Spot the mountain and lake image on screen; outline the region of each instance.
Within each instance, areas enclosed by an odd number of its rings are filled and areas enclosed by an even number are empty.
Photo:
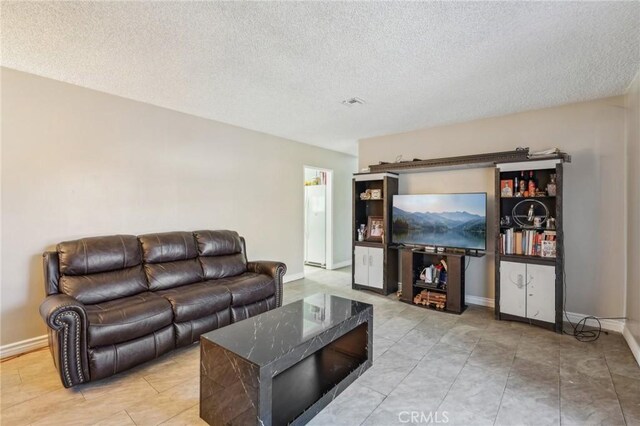
[[[392,220],[392,241],[397,244],[422,245],[482,250],[486,250],[486,193],[467,193],[463,194],[433,194],[411,195],[395,195],[393,199]]]

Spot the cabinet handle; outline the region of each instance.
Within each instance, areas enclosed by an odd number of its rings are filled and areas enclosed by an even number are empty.
[[[372,256],[369,256],[369,266],[372,266]]]
[[[367,266],[366,265],[366,258],[367,256],[363,254],[363,265]]]

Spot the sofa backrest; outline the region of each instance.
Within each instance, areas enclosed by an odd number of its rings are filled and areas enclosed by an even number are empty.
[[[141,245],[145,272],[150,290],[153,291],[166,289],[202,281],[204,277],[203,270],[197,258],[198,252],[193,233],[189,232],[168,232],[142,235],[138,237]]]
[[[67,294],[86,304],[93,304],[137,294],[148,290],[147,281],[143,270],[141,252],[137,237],[130,235],[116,235],[112,236],[85,238],[73,241],[63,242],[57,245],[57,250],[60,274],[58,288],[61,293]]]
[[[194,231],[199,256],[198,258],[201,263],[205,279],[217,279],[240,274],[246,272],[247,268],[247,262],[243,243],[237,232],[226,230],[214,231],[206,230]]]

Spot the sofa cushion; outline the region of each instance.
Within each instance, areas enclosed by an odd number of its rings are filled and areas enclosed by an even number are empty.
[[[86,306],[86,310],[89,324],[88,329],[88,341],[90,347],[94,347],[113,344],[128,341],[154,332],[172,323],[173,315],[170,303],[165,299],[151,292],[146,292],[133,296]]]
[[[143,259],[145,263],[157,263],[193,259],[197,257],[198,253],[194,237],[192,233],[188,232],[168,232],[164,233],[147,234],[138,236],[142,249]]]
[[[224,230],[220,231],[204,231],[194,231],[198,250],[200,263],[201,263],[205,279],[210,280],[234,276],[241,274],[247,271],[246,260],[242,241],[237,232]]]
[[[219,284],[224,286],[231,292],[231,305],[236,306],[245,305],[266,299],[274,295],[276,290],[275,281],[270,276],[249,272],[241,274],[241,275],[218,280]]]
[[[200,262],[196,258],[191,260],[168,262],[156,264],[145,264],[144,269],[149,285],[149,289],[153,291],[162,290],[194,283],[201,282],[204,278],[204,276]]]
[[[231,303],[231,295],[227,288],[210,281],[206,281],[199,283],[175,288],[167,290],[159,291],[157,294],[169,301],[173,310],[175,322],[183,322],[197,319],[212,315],[220,311],[227,310]]]
[[[179,347],[188,345],[199,340],[201,334],[211,331],[224,326],[230,324],[231,318],[229,308],[201,318],[188,321],[174,323],[175,336],[176,346]]]
[[[141,264],[133,267],[119,270],[97,273],[86,275],[64,275],[59,278],[59,291],[75,298],[85,304],[94,304],[122,298],[135,295],[139,293],[148,291],[148,284]]]
[[[259,314],[267,311],[276,307],[276,300],[275,295],[265,299],[252,303],[246,305],[236,306],[231,306],[231,318],[232,322],[237,322],[247,318],[255,316]]]
[[[193,234],[185,232],[169,232],[143,235],[138,237],[142,248],[145,273],[149,284],[149,289],[153,291],[166,289],[203,281],[204,276],[202,267],[197,258],[198,253]]]
[[[130,235],[118,235],[112,236],[85,238],[73,241],[63,242],[57,245],[60,277],[59,282],[59,291],[73,297],[86,304],[100,303],[106,301],[134,295],[148,290],[147,281],[141,266],[142,260],[141,252],[137,238]]]
[[[243,253],[239,253],[231,255],[226,255],[207,257],[200,257],[199,260],[202,266],[205,279],[212,280],[239,275],[247,271],[245,259]]]
[[[238,233],[234,231],[224,230],[213,231],[207,230],[200,230],[193,233],[197,243],[198,252],[200,256],[215,256],[235,254],[243,251],[242,243]]]
[[[85,275],[128,268],[141,264],[142,259],[139,244],[137,238],[131,235],[117,235],[113,236],[93,237],[59,243],[57,247],[61,275]]]

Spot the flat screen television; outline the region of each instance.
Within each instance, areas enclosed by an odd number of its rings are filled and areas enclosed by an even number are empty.
[[[393,195],[392,222],[392,243],[410,245],[420,245],[478,250],[486,250],[486,193],[459,193],[451,194]]]

